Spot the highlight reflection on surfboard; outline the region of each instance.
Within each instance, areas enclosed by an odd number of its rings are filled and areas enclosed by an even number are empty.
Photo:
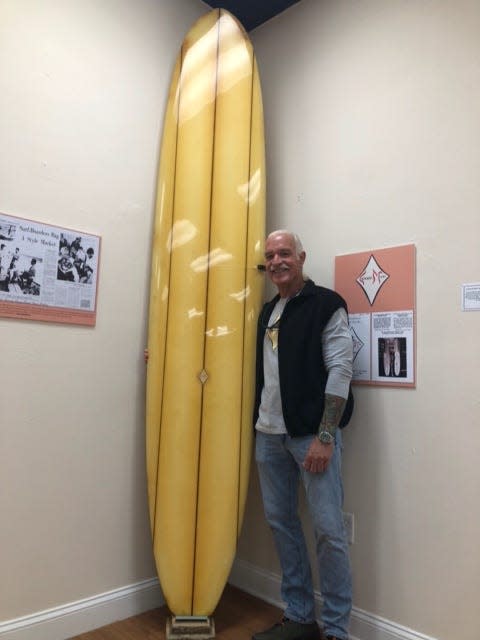
[[[262,261],[265,218],[265,184],[263,114],[259,77],[252,45],[240,24],[226,10],[213,10],[198,21],[186,35],[173,74],[164,122],[153,245],[148,340],[149,358],[147,380],[147,465],[149,505],[154,553],[162,589],[171,612],[177,616],[210,616],[218,603],[233,562],[246,499],[251,451],[255,329],[262,298],[263,277],[256,267]]]

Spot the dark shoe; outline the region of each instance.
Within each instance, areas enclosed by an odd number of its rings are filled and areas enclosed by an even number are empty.
[[[321,636],[319,628],[316,622],[305,624],[293,621],[287,618],[283,618],[281,622],[276,624],[268,630],[257,633],[252,637],[252,640],[320,640]]]

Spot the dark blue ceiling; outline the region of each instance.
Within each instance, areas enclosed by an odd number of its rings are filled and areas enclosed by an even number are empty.
[[[222,0],[218,1],[214,0],[203,0],[213,8],[223,8],[229,11],[237,17],[247,31],[251,30],[293,5],[301,0]]]

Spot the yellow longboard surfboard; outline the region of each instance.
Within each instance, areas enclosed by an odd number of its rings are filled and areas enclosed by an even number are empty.
[[[256,322],[262,299],[263,277],[256,267],[262,262],[265,219],[265,186],[263,112],[257,64],[249,38],[234,17],[224,10],[214,10],[202,17],[185,36],[174,70],[165,117],[158,184],[152,259],[148,344],[146,444],[149,504],[154,554],[162,589],[170,610],[176,616],[211,616],[219,600],[233,563],[245,505],[252,443],[252,412],[254,392],[254,359]]]

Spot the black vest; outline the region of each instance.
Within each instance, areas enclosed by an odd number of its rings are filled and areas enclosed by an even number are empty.
[[[289,300],[281,316],[278,339],[278,353],[280,388],[284,421],[288,432],[293,437],[311,435],[317,433],[323,413],[325,389],[328,375],[324,365],[322,343],[323,330],[336,310],[342,307],[347,311],[347,305],[341,296],[332,290],[318,286],[313,281],[308,280],[299,295]],[[257,421],[264,380],[263,359],[263,346],[264,336],[270,316],[279,297],[278,295],[265,305],[260,313],[257,332],[256,367],[256,391],[254,413],[254,426]],[[349,422],[353,409],[353,396],[350,388],[348,400],[339,427],[343,428]]]

